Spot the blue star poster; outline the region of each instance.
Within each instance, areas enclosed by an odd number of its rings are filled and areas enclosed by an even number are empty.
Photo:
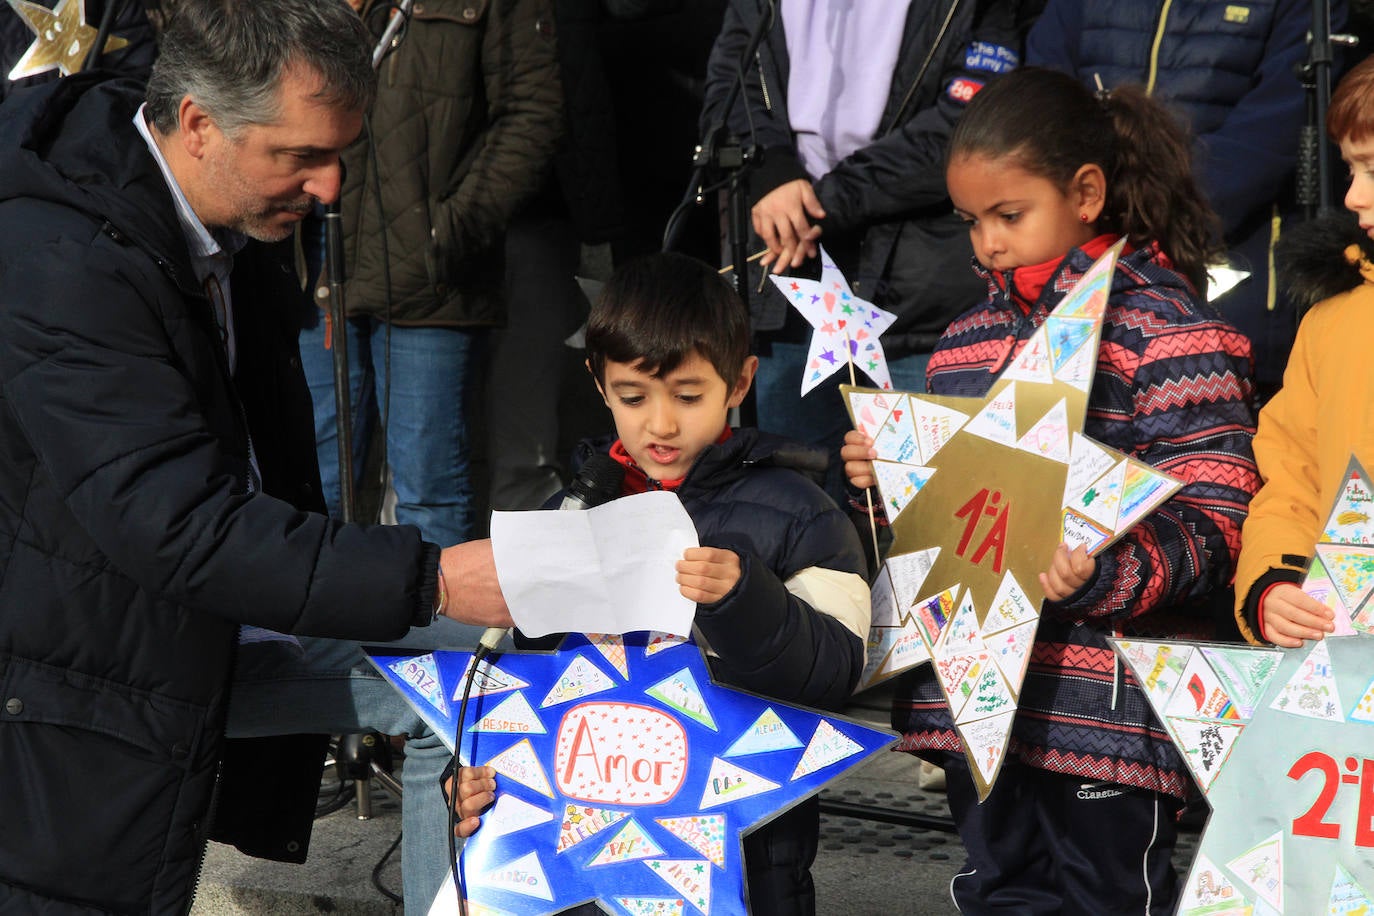
[[[459,863],[472,913],[552,914],[588,900],[627,916],[733,916],[747,912],[741,836],[812,794],[893,742],[890,732],[714,684],[698,645],[678,637],[644,632],[615,636],[570,636],[557,653],[514,653],[491,656],[477,667],[462,734],[460,760],[497,769],[498,798],[464,848]],[[418,656],[371,654],[371,660],[451,748],[457,743],[459,707],[471,653],[436,652]]]

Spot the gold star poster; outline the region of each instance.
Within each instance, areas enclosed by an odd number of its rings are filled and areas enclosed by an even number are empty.
[[[1058,544],[1085,545],[1091,555],[1098,553],[1180,488],[1178,481],[1082,435],[1083,420],[1097,362],[1098,343],[1120,243],[1094,263],[996,379],[984,398],[936,396],[841,386],[854,424],[875,440],[875,480],[895,538],[875,588],[875,612],[861,690],[925,662],[931,662],[963,744],[981,798],[986,796],[1001,769],[1044,598],[1037,575],[1048,569]]]
[[[34,41],[8,74],[8,80],[15,81],[57,69],[63,77],[79,72],[98,36],[98,30],[87,23],[85,0],[61,0],[51,9],[30,0],[7,0],[9,5],[35,35]],[[115,36],[108,36],[102,53],[114,51],[127,46],[127,39]]]

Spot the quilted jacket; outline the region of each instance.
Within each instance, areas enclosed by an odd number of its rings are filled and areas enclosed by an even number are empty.
[[[1190,288],[1154,246],[1125,255],[1118,263],[1103,327],[1096,374],[1086,412],[1085,435],[1184,480],[1183,488],[1099,556],[1096,576],[1062,603],[1045,603],[1013,727],[1011,752],[1035,767],[1185,796],[1191,783],[1186,767],[1131,674],[1118,661],[1106,637],[1216,638],[1218,621],[1229,621],[1230,582],[1247,504],[1258,483],[1251,448],[1254,427],[1250,347],[1244,336],[1196,301]],[[989,300],[954,320],[932,358],[927,381],[934,395],[980,396],[1094,259],[1087,251],[1072,249],[1041,290],[1025,290],[1018,282],[1041,265],[996,276],[980,269],[988,281]],[[904,678],[894,703],[893,726],[905,734],[900,749],[960,751],[960,741],[929,665]],[[1088,246],[1097,255],[1115,239],[1101,236]]]
[[[1312,4],[1302,0],[1050,0],[1026,41],[1026,63],[1071,72],[1092,88],[1099,76],[1108,89],[1128,82],[1144,85],[1183,116],[1195,135],[1195,172],[1223,225],[1230,263],[1253,274],[1216,303],[1226,318],[1251,338],[1257,361],[1257,380],[1264,385],[1278,384],[1297,326],[1297,313],[1291,302],[1277,296],[1269,250],[1280,233],[1280,221],[1297,217],[1292,181],[1307,101],[1293,69],[1305,59]],[[1332,0],[1332,27],[1345,23],[1346,0]]]
[[[389,319],[400,325],[497,326],[505,320],[500,295],[504,272],[504,230],[512,215],[543,183],[562,128],[562,94],[555,48],[551,0],[426,0],[416,3],[402,43],[382,61],[377,98],[363,136],[345,153],[346,177],[342,199],[348,280],[344,295],[349,314]],[[368,2],[364,18],[378,34],[385,28],[388,3]]]

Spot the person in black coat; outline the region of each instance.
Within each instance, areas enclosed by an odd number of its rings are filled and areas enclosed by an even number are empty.
[[[338,196],[340,151],[357,134],[375,83],[362,26],[345,5],[310,0],[255,0],[250,5],[184,0],[145,93],[138,81],[83,73],[12,95],[0,109],[0,677],[4,683],[0,746],[8,777],[0,791],[0,912],[184,912],[189,906],[218,797],[220,836],[253,851],[303,860],[323,757],[319,741],[297,743],[301,758],[229,753],[223,740],[232,672],[241,624],[283,633],[380,640],[446,614],[478,625],[510,625],[486,541],[445,548],[423,541],[416,528],[345,525],[324,517],[307,392],[294,341],[304,303],[286,240],[312,202]],[[245,760],[268,765],[268,781],[239,767]]]

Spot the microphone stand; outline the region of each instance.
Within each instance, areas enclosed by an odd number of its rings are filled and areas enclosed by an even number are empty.
[[[340,496],[339,517],[344,522],[354,522],[354,495],[352,457],[352,428],[344,283],[345,278],[342,216],[339,199],[342,195],[342,184],[337,198],[326,207],[325,220],[326,258],[330,289],[329,322],[336,418],[337,454]]]
[[[735,68],[736,77],[732,81],[725,101],[694,152],[693,169],[684,198],[668,219],[661,249],[669,252],[677,246],[685,221],[685,214],[690,205],[702,203],[708,176],[727,174],[727,234],[734,267],[736,292],[747,305],[749,298],[748,263],[747,245],[749,225],[746,172],[749,165],[755,161],[755,151],[752,144],[743,144],[728,132],[728,118],[744,87],[744,75],[775,16],[773,0],[769,0],[767,13],[762,14],[750,35]]]
[[[325,208],[325,242],[330,294],[329,310],[332,357],[340,498],[340,519],[346,523],[354,520],[354,495],[352,449],[352,433],[345,298],[345,267],[341,203],[342,185],[339,196]],[[408,20],[414,0],[401,0],[395,13],[391,16],[371,57],[372,67],[376,70],[387,53],[399,47],[403,35],[400,30]]]
[[[90,70],[97,69],[101,64],[104,52],[104,47],[108,39],[118,7],[122,5],[123,0],[106,0],[97,31],[95,40],[83,64],[82,70]]]
[[[1299,68],[1299,77],[1307,92],[1307,122],[1301,130],[1296,177],[1297,202],[1303,206],[1306,219],[1328,214],[1334,210],[1332,187],[1331,147],[1325,136],[1325,124],[1331,96],[1331,74],[1334,58],[1334,45],[1352,47],[1359,41],[1355,36],[1330,33],[1330,0],[1312,0],[1312,17],[1308,40],[1308,58]]]

